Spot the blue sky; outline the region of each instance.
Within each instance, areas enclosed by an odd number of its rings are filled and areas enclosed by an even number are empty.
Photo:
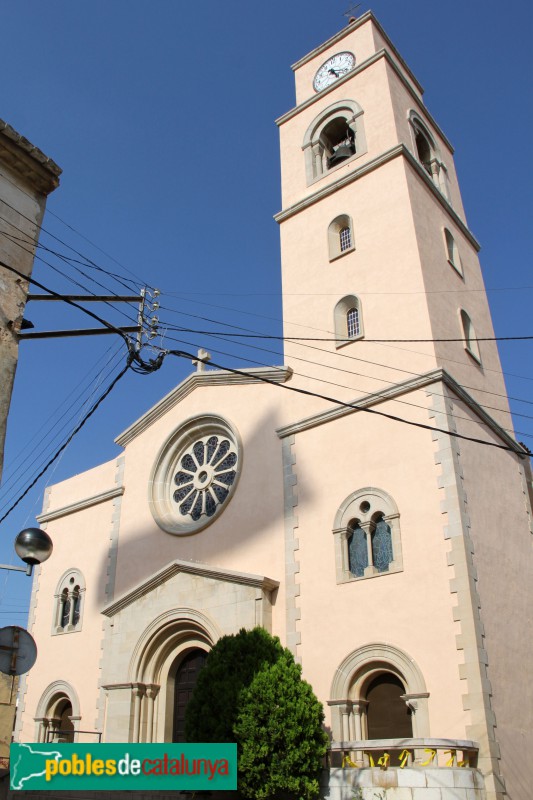
[[[41,242],[51,249],[79,258],[72,250],[139,285],[149,284],[162,290],[160,318],[166,323],[201,329],[239,325],[264,333],[281,333],[279,233],[272,216],[280,209],[278,132],[273,120],[295,105],[291,64],[345,26],[347,1],[287,0],[256,4],[240,1],[189,3],[179,0],[22,1],[2,4],[3,56],[0,116],[64,168],[60,188],[50,196]],[[531,149],[529,144],[533,113],[530,97],[533,10],[529,0],[471,0],[442,4],[425,0],[378,0],[371,6],[360,5],[358,15],[370,6],[424,87],[426,104],[456,148],[455,159],[469,226],[483,246],[480,254],[497,336],[531,335]],[[0,517],[79,420],[83,401],[96,398],[124,362],[124,353],[115,337],[22,343],[8,431]],[[35,523],[45,486],[113,458],[120,451],[112,439],[188,374],[191,365],[169,358],[157,374],[126,376],[48,474],[0,527],[0,561],[18,563],[11,544],[19,529]],[[533,449],[533,373],[530,343],[508,343],[499,348],[519,437]],[[206,345],[214,359],[234,367],[283,362],[278,345],[264,345],[274,352],[260,352],[235,344],[190,334],[191,348]],[[20,574],[0,572],[0,624],[24,624],[30,581]],[[82,291],[57,272],[58,268],[95,292],[104,291],[57,257],[40,252],[49,264],[36,260],[34,277],[59,292]],[[54,304],[29,304],[26,315],[40,329],[92,326],[84,316]],[[129,324],[121,312],[98,308],[114,324]],[[107,290],[124,291],[109,275],[98,273]],[[181,346],[170,338],[180,334],[167,330],[165,345]]]

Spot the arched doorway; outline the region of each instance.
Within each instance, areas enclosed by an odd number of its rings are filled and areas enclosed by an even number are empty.
[[[74,742],[74,725],[71,719],[73,712],[71,701],[66,699],[58,705],[55,713],[57,718],[53,721],[57,724],[57,729],[51,731],[54,736],[54,741],[72,743]]]
[[[198,676],[206,661],[208,653],[198,647],[188,651],[178,664],[174,680],[174,701],[172,742],[185,742],[185,717],[186,709],[195,687]]]
[[[389,672],[384,672],[372,678],[364,691],[365,699],[367,704],[366,715],[367,739],[389,739],[412,738],[413,732],[411,714],[410,710],[402,697],[405,693],[405,688],[397,676]]]

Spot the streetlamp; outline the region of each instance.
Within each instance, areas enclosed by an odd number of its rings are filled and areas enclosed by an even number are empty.
[[[0,564],[0,569],[25,572],[28,576],[32,575],[33,567],[47,560],[51,555],[53,548],[53,542],[47,533],[38,528],[26,528],[17,535],[14,546],[17,554],[27,566],[25,567],[19,567],[10,565]]]

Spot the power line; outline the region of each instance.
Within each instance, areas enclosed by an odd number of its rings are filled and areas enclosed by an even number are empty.
[[[362,391],[356,387],[343,385],[339,383],[303,373],[294,371],[294,375],[299,377],[317,382],[326,384],[353,391]],[[216,348],[209,348],[214,352],[224,355],[262,367],[272,367],[272,365],[261,361],[229,353]],[[389,396],[375,391],[374,395],[390,402],[395,402],[424,410],[428,407]],[[487,423],[459,415],[455,413],[451,415],[456,419],[491,427]],[[522,431],[515,431],[511,429],[501,428],[507,433],[514,437],[517,434],[529,438],[533,438],[533,435]],[[193,343],[173,337],[167,337],[172,340],[184,344],[198,347],[200,343]],[[367,379],[384,381],[380,379],[346,370],[341,370],[351,375],[359,375]],[[435,392],[426,387],[425,391],[432,396],[436,397],[447,398],[439,392]],[[318,366],[328,366],[304,359],[294,358]],[[414,373],[418,378],[423,376]],[[500,411],[503,409],[495,409],[494,410]],[[267,351],[275,354],[274,351]],[[328,367],[335,370],[335,367]],[[481,408],[487,408],[482,405]]]
[[[28,472],[27,464],[30,459],[34,462],[42,461],[34,468],[38,470],[47,457],[45,453],[50,450],[56,440],[61,437],[64,431],[75,417],[80,414],[96,392],[97,387],[79,385],[75,388],[80,390],[76,397],[70,401],[69,408],[74,410],[67,418],[62,414],[56,421],[38,441],[34,443],[36,436],[31,437],[19,451],[16,458],[10,463],[10,472],[4,478],[0,489],[0,493],[5,497],[0,511],[9,503],[9,496],[16,495],[20,474]],[[104,371],[106,379],[114,371],[116,358],[121,356],[120,349],[116,349],[95,377],[89,377],[89,372],[85,375],[90,384],[104,379]],[[40,426],[40,430],[58,414],[62,408],[70,399],[76,390],[74,388],[70,393],[48,418]],[[62,426],[42,450],[40,454],[36,455],[38,448],[51,437],[53,432],[58,425]],[[115,341],[115,347],[120,348],[121,344]],[[95,366],[99,366],[100,357],[98,363],[91,368],[91,373]],[[79,406],[78,401],[86,394]],[[24,454],[31,448],[30,452],[26,457]],[[107,352],[113,350],[112,345]],[[90,391],[87,395],[87,387]]]
[[[126,373],[130,368],[134,357],[133,352],[129,352],[126,365],[113,380],[76,427],[74,429],[64,443],[55,452],[38,474],[17,499],[9,508],[0,519],[1,524],[17,506],[65,449],[75,436],[81,429],[95,412],[104,399],[107,397],[118,382]]]
[[[292,386],[274,381],[258,374],[254,374],[224,366],[183,351],[173,350],[164,350],[165,355],[172,355],[190,360],[197,360],[233,374],[244,375],[259,381],[293,392],[325,400],[339,406],[379,416],[408,425],[433,432],[440,432],[455,438],[493,447],[515,453],[526,455],[525,449],[522,454],[518,450],[519,444],[516,448],[468,436],[427,424],[419,423],[375,409],[359,406],[353,403],[347,403],[337,399],[301,388]]]

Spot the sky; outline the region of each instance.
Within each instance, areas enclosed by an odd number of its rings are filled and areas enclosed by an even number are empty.
[[[49,198],[33,278],[62,293],[137,293],[143,285],[161,290],[157,346],[209,349],[214,361],[235,368],[284,363],[279,344],[266,343],[267,352],[202,334],[176,332],[172,327],[225,331],[232,325],[267,334],[281,334],[279,231],[272,217],[280,208],[279,142],[275,119],[294,106],[293,63],[343,28],[349,3],[336,0],[271,0],[267,3],[166,0],[48,0],[3,1],[0,116],[62,167],[61,185]],[[357,15],[371,8],[424,88],[427,107],[451,141],[469,227],[482,246],[480,257],[497,337],[533,335],[530,309],[532,296],[531,101],[533,7],[529,0],[466,0],[444,4],[429,0],[377,0],[370,6],[360,4]],[[22,342],[9,422],[0,503],[0,517],[23,492],[125,363],[125,350],[117,336]],[[125,375],[53,466],[0,525],[0,562],[20,564],[11,545],[19,530],[36,524],[45,487],[111,459],[121,452],[113,439],[192,371],[191,363],[169,357],[157,373]],[[501,343],[500,353],[518,437],[533,450],[533,342]],[[25,625],[31,582],[24,574],[0,571],[0,625]],[[86,316],[61,304],[29,303],[25,315],[39,331],[94,326]],[[90,306],[114,325],[134,324],[135,306]]]

